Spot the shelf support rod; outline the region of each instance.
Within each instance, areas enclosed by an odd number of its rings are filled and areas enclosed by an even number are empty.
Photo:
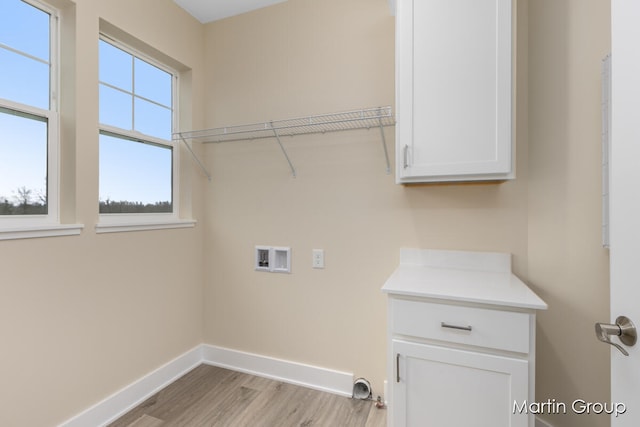
[[[295,179],[296,175],[296,171],[284,147],[281,141],[280,136],[276,128],[273,127],[273,123],[270,123],[271,128],[282,151],[288,163],[292,173],[292,175]]]
[[[381,132],[382,142],[383,147],[386,161],[386,171],[387,175],[391,174],[391,170],[389,157],[386,143],[386,139],[384,134],[384,130],[382,122],[382,119],[379,117],[378,119],[380,131]]]
[[[182,133],[178,133],[180,139],[184,144],[190,153],[193,158],[197,163],[207,177],[210,182],[212,179],[210,174],[202,163],[196,155],[190,146],[182,135]]]

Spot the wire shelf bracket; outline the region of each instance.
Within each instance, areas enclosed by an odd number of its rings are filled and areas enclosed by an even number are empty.
[[[203,164],[199,159],[185,139],[185,138],[180,135],[179,136],[179,140],[181,140],[184,144],[190,153],[193,158],[206,176],[209,181],[213,180],[212,179],[211,175]]]
[[[277,129],[272,126],[272,130],[273,128],[274,135],[288,163],[292,173],[292,175],[295,179],[296,175],[296,171],[281,141],[280,136]]]
[[[179,132],[173,133],[173,139],[183,141],[198,164],[211,181],[211,176],[187,143],[187,140],[205,143],[216,143],[262,139],[267,138],[275,138],[279,145],[291,170],[292,176],[296,178],[296,170],[281,140],[282,136],[290,136],[333,132],[349,130],[379,128],[385,157],[387,174],[391,174],[391,169],[384,131],[384,127],[395,125],[395,119],[390,106],[385,106],[334,113],[317,115],[236,126],[231,126],[202,130]]]

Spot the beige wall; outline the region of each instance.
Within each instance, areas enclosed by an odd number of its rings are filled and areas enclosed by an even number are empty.
[[[68,9],[77,19],[67,21],[67,36],[73,41],[63,81],[67,89],[63,155],[63,220],[86,224],[81,236],[0,242],[0,258],[4,273],[0,282],[0,375],[1,425],[42,426],[58,424],[201,342],[354,373],[372,380],[375,394],[381,394],[385,373],[386,300],[379,289],[397,264],[400,246],[513,252],[515,270],[551,306],[538,320],[537,399],[608,401],[609,349],[594,340],[592,322],[608,319],[608,258],[600,246],[599,61],[609,47],[609,3],[596,0],[518,0],[517,83],[517,180],[497,185],[400,186],[386,173],[379,133],[376,129],[284,139],[299,176],[294,179],[274,140],[211,145],[201,148],[214,179],[209,184],[189,158],[183,158],[185,190],[180,204],[201,222],[193,229],[96,235],[98,142],[97,133],[97,33],[102,19],[193,70],[182,80],[191,82],[193,99],[182,106],[184,129],[247,123],[394,103],[394,21],[384,0],[292,0],[258,11],[202,26],[168,0],[78,0]],[[253,246],[263,244],[293,247],[292,275],[259,273],[253,270]],[[546,417],[556,426],[609,426],[607,417]],[[311,269],[311,249],[325,249],[326,269]],[[390,154],[394,144],[393,128],[385,129]]]
[[[382,394],[385,375],[386,299],[379,289],[398,263],[399,247],[412,247],[513,252],[518,273],[527,273],[527,128],[526,105],[519,105],[517,120],[518,180],[498,185],[397,186],[393,175],[386,175],[380,134],[376,129],[283,139],[299,175],[293,179],[275,140],[209,145],[206,158],[214,178],[206,195],[206,281],[205,338],[208,343],[354,373],[372,380],[375,393]],[[282,4],[206,26],[207,93],[207,125],[212,127],[393,104],[395,95],[394,76],[394,22],[386,0],[290,0]],[[292,275],[269,274],[252,270],[254,245],[292,246]],[[327,268],[320,270],[311,269],[311,249],[324,248]],[[385,130],[390,153],[394,152],[393,128]],[[518,91],[526,101],[526,78],[519,81]],[[521,16],[522,28],[526,31],[526,15]],[[518,65],[526,66],[526,53]]]
[[[381,393],[384,374],[385,299],[378,290],[398,262],[398,249],[403,246],[513,252],[516,272],[549,303],[550,309],[539,316],[537,398],[572,402],[575,398],[605,402],[609,399],[608,351],[593,338],[593,322],[608,318],[608,258],[600,243],[600,174],[599,63],[609,47],[608,2],[518,1],[517,112],[517,180],[499,185],[449,186],[400,186],[384,173],[379,134],[366,131],[284,139],[299,175],[293,180],[274,140],[208,146],[208,160],[214,179],[207,192],[205,340],[209,343],[350,372],[372,379],[375,393]],[[394,103],[394,23],[384,0],[329,1],[291,0],[283,4],[206,26],[207,93],[207,126],[229,125]],[[294,267],[291,275],[258,273],[252,270],[252,249],[257,244],[292,246]],[[610,424],[605,416],[546,417],[558,426],[601,426]],[[315,271],[310,267],[311,248],[325,248],[327,269]],[[391,129],[386,132],[391,152],[394,140]]]
[[[62,17],[64,33],[62,73],[63,87],[63,220],[85,224],[81,236],[0,241],[0,349],[0,426],[48,426],[57,425],[202,342],[203,304],[202,224],[190,229],[96,235],[95,228],[98,212],[98,142],[97,75],[99,17],[194,70],[189,76],[195,86],[201,87],[203,76],[203,28],[170,0],[107,1],[79,0],[74,3],[59,1],[66,7]],[[200,194],[199,174],[189,177],[193,168],[189,165],[182,205],[193,210],[195,219],[201,219],[202,204],[199,196],[190,201],[190,189]],[[195,96],[191,103],[195,121],[202,108],[202,96]]]
[[[598,0],[535,0],[529,2],[529,130],[529,219],[528,223],[529,281],[550,306],[550,311],[540,314],[538,324],[538,352],[537,399],[544,401],[549,398],[567,402],[580,398],[590,401],[608,402],[610,393],[609,378],[609,348],[595,339],[593,324],[609,317],[608,252],[601,248],[600,113],[600,61],[610,50],[610,2]],[[608,417],[562,416],[544,417],[557,426],[609,426]]]

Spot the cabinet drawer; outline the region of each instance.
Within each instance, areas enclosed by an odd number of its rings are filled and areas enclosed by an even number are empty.
[[[423,338],[524,353],[529,353],[530,315],[526,313],[512,312],[480,308],[414,301],[398,299],[391,299],[391,311],[392,333]]]

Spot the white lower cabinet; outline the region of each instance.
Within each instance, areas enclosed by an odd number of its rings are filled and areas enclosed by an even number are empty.
[[[393,381],[393,415],[392,426],[421,427],[427,426],[450,427],[470,426],[477,427],[499,427],[503,426],[522,427],[529,426],[527,415],[513,414],[511,402],[516,401],[520,403],[528,398],[528,377],[529,373],[527,360],[400,340],[393,340],[391,346],[395,364],[395,377]]]
[[[388,324],[387,377],[388,427],[535,427],[535,415],[522,410],[526,402],[535,402],[535,340],[536,312],[547,308],[546,304],[512,273],[510,254],[410,249],[401,249],[400,264],[381,289],[388,295]]]

